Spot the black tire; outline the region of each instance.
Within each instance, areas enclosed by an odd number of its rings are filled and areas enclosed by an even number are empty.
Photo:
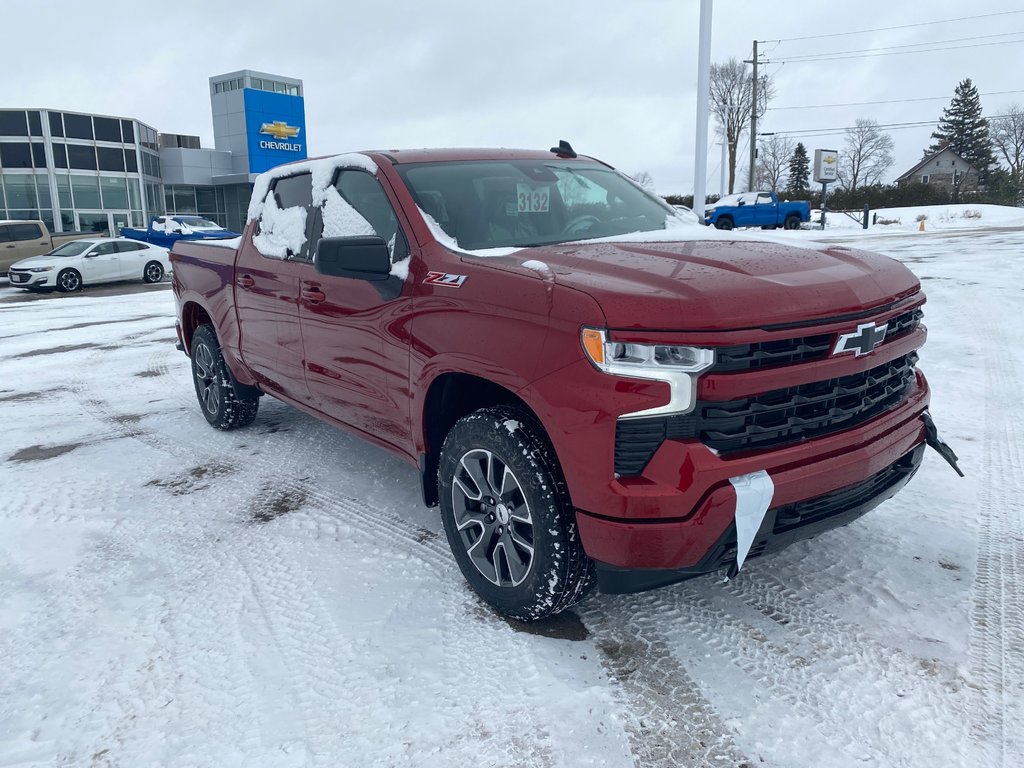
[[[722,230],[731,230],[735,227],[732,219],[727,217],[722,217],[724,218],[719,218],[715,225],[717,229]]]
[[[200,407],[207,421],[213,426],[223,431],[250,425],[258,414],[259,397],[244,397],[238,394],[220,349],[213,327],[209,323],[198,327],[192,337],[191,352],[193,380]]]
[[[440,505],[447,538],[460,569],[474,591],[501,614],[525,621],[537,621],[565,610],[582,599],[596,582],[594,564],[585,554],[577,532],[575,514],[557,459],[543,430],[531,416],[519,410],[504,406],[479,410],[459,420],[448,434],[441,451],[438,481]]]
[[[793,215],[789,215],[785,220],[784,225],[784,229],[789,230],[794,230],[800,228],[800,220],[799,216]]]
[[[146,283],[157,283],[162,281],[164,277],[164,269],[160,263],[156,261],[152,261],[145,265],[143,276],[143,281]]]
[[[56,281],[57,288],[62,292],[68,293],[80,290],[82,286],[82,278],[80,273],[74,269],[69,268],[61,271],[58,275]]]

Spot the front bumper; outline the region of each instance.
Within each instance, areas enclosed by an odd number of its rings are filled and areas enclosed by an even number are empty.
[[[32,288],[50,286],[55,285],[55,272],[33,273],[33,272],[17,270],[11,270],[7,273],[11,287]]]
[[[850,521],[895,493],[898,486],[856,501],[791,536],[776,538],[775,523],[780,510],[854,487],[903,462],[925,444],[924,424],[920,416],[928,406],[929,392],[924,377],[918,374],[916,388],[900,406],[854,428],[787,447],[723,458],[695,440],[666,440],[640,476],[615,480],[610,489],[619,501],[608,507],[626,514],[607,516],[577,508],[577,522],[584,548],[605,575],[623,569],[674,571],[658,583],[667,583],[723,567],[714,554],[726,540],[735,545],[736,494],[728,478],[766,470],[774,483],[774,496],[750,556],[779,548],[792,541]],[[772,534],[770,545],[758,552],[756,548],[766,530]],[[852,518],[846,512],[862,507]]]

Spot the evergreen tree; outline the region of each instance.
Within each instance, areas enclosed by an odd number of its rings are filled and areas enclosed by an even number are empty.
[[[987,121],[982,116],[982,109],[977,88],[969,78],[958,84],[950,104],[944,111],[937,129],[931,136],[936,141],[929,147],[928,154],[933,153],[948,147],[978,169],[981,177],[985,178],[988,170],[995,162]]]
[[[789,161],[787,193],[792,196],[806,196],[809,190],[809,160],[807,152],[803,144],[798,142]]]

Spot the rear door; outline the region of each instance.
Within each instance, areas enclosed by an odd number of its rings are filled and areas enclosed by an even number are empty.
[[[38,223],[30,222],[16,223],[7,225],[9,229],[11,239],[17,259],[27,258],[47,253],[50,249],[50,240]]]
[[[319,410],[409,454],[412,445],[409,391],[409,350],[408,319],[412,311],[409,282],[394,275],[382,283],[317,274],[311,262],[301,282],[299,308],[306,359],[306,376],[312,398]],[[317,209],[310,249],[313,254],[320,236],[365,235],[372,231],[384,239],[391,249],[393,263],[410,257],[409,243],[396,207],[376,176],[361,170],[341,168],[328,195],[327,211],[331,206],[344,208],[348,213],[333,218],[355,224],[350,232],[330,225],[324,233],[323,210]]]
[[[148,261],[149,251],[146,245],[140,242],[122,241],[116,241],[115,247],[119,263],[119,275],[121,279],[142,279],[145,265]]]
[[[234,297],[240,332],[240,349],[243,360],[266,390],[304,404],[310,400],[304,373],[303,343],[299,322],[298,301],[300,279],[307,276],[311,268],[308,248],[311,204],[311,178],[308,172],[276,180],[271,190],[277,210],[300,208],[306,211],[306,234],[301,244],[290,238],[285,228],[276,225],[272,212],[265,213],[258,222],[254,237],[248,240],[243,236],[236,263]]]

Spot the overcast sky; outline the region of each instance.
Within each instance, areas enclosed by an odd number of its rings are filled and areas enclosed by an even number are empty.
[[[360,149],[435,146],[494,146],[548,148],[564,137],[580,152],[598,157],[629,173],[649,171],[660,193],[692,193],[699,0],[452,2],[345,2],[189,2],[155,5],[107,0],[98,3],[0,0],[6,69],[0,84],[0,107],[42,107],[135,117],[164,132],[199,134],[205,147],[213,144],[207,77],[244,68],[302,78],[305,88],[308,148],[312,156]],[[937,121],[960,79],[971,77],[982,93],[1018,91],[981,97],[986,115],[995,115],[1013,101],[1024,103],[1024,13],[1014,0],[933,0],[926,4],[871,0],[843,4],[794,0],[781,3],[714,0],[712,62],[750,57],[752,39],[768,41],[760,47],[773,62],[804,55],[931,43],[946,51],[769,64],[778,92],[760,130],[775,132],[845,127],[862,117],[886,123]],[[892,130],[897,154],[890,181],[918,161],[934,126]],[[709,147],[708,192],[718,191],[720,149]],[[808,148],[843,148],[840,136],[800,137]],[[917,24],[873,33],[802,40],[794,38]],[[894,103],[806,109],[780,108],[867,101]],[[938,24],[922,23],[964,17],[973,11],[972,19]]]

